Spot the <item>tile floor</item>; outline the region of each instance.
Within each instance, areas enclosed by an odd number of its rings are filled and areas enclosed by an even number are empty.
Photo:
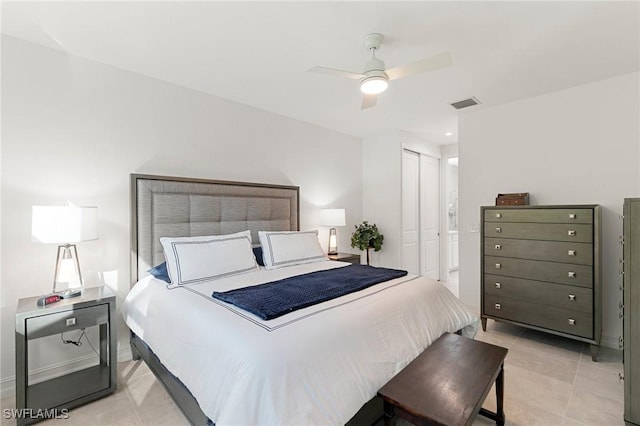
[[[505,411],[508,425],[624,425],[623,417],[624,407],[624,386],[618,375],[622,372],[622,352],[607,348],[600,348],[598,363],[591,360],[589,345],[540,332],[489,320],[487,332],[478,331],[476,339],[508,348],[509,352],[505,362]],[[483,406],[495,410],[495,393],[493,389]],[[473,425],[489,425],[494,423],[483,417],[478,417]]]
[[[530,330],[489,320],[487,332],[478,331],[477,339],[508,348],[509,352],[505,365],[505,409],[508,425],[623,425],[623,385],[617,377],[622,370],[621,352],[605,348],[601,349],[599,363],[591,362],[588,345]],[[119,364],[119,386],[116,394],[72,410],[68,419],[43,421],[41,425],[57,424],[62,426],[83,425],[166,425],[175,426],[188,424],[177,407],[143,362],[128,361]],[[486,408],[495,410],[495,393],[493,389],[485,403]],[[14,408],[14,397],[1,399],[1,409]],[[480,415],[473,424],[479,426],[496,424]],[[15,421],[2,418],[2,425],[14,425]]]

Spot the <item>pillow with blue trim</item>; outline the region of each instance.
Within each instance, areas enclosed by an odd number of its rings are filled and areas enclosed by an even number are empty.
[[[318,238],[318,230],[312,231],[275,231],[271,232],[263,231],[259,231],[258,233],[263,253],[263,259],[266,269],[273,269],[288,266],[329,260],[320,245]]]
[[[193,284],[223,278],[230,276],[254,271],[259,268],[252,250],[251,234],[249,230],[232,234],[186,237],[161,237],[160,242],[163,248],[168,274],[171,281],[170,288],[182,285]]]
[[[168,274],[167,268],[166,261],[156,266],[155,266],[147,271],[148,272],[153,276],[158,279],[164,281],[168,283],[171,283],[171,281]]]

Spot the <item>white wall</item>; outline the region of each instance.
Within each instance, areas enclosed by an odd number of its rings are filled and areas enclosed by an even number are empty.
[[[371,260],[373,265],[402,269],[402,150],[406,149],[440,159],[444,153],[449,156],[457,155],[457,145],[440,146],[425,140],[411,133],[402,131],[387,131],[363,139],[363,219],[376,224],[384,236],[383,249],[378,253],[371,252]],[[440,200],[441,205],[440,236],[446,236],[446,221],[443,215],[447,213],[444,207],[446,200],[444,188],[446,184],[445,169],[441,163],[440,184],[441,189]],[[440,237],[440,265],[441,277],[445,277],[447,269],[447,238]]]
[[[463,114],[459,117],[460,265],[460,298],[467,304],[480,307],[480,246],[479,233],[470,231],[480,224],[480,205],[493,205],[496,194],[503,192],[530,192],[530,204],[602,204],[603,310],[603,344],[617,347],[617,339],[621,332],[618,304],[621,299],[619,265],[622,252],[618,239],[622,232],[622,223],[618,216],[622,211],[623,197],[640,196],[640,128],[639,73],[632,73],[516,102]]]
[[[402,204],[401,191],[401,179],[402,146],[398,131],[389,131],[363,139],[362,143],[363,191],[362,195],[363,205],[363,220],[376,224],[384,237],[382,250],[378,252],[370,251],[372,265],[397,268],[401,267],[402,232],[402,223],[401,208]]]
[[[370,251],[372,265],[395,268],[402,268],[402,152],[404,148],[420,153],[440,158],[440,146],[424,140],[411,133],[402,131],[387,131],[365,138],[362,143],[363,185],[363,220],[376,224],[384,237],[382,250],[378,252]]]
[[[2,40],[2,163],[1,292],[1,380],[3,396],[12,391],[14,372],[14,322],[17,299],[46,293],[51,290],[56,247],[30,242],[31,206],[62,204],[68,200],[80,205],[98,205],[100,240],[79,244],[78,250],[84,277],[90,286],[105,284],[115,290],[120,304],[129,288],[129,173],[143,173],[293,185],[301,186],[301,228],[317,227],[319,207],[345,207],[347,214],[347,227],[338,230],[339,247],[346,249],[350,246],[350,231],[362,218],[362,147],[359,139],[132,73],[4,36]],[[49,366],[91,353],[88,348],[62,347],[57,336],[33,358],[33,366],[46,372]],[[118,338],[123,354],[127,355],[128,333],[118,314]],[[323,230],[321,241],[326,247],[327,230]]]

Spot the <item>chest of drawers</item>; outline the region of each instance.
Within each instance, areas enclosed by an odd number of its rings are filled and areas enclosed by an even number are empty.
[[[600,205],[570,205],[566,206],[493,206],[481,208],[482,225],[481,230],[481,313],[482,326],[485,331],[488,318],[507,322],[590,343],[592,359],[596,360],[601,331]]]
[[[640,364],[637,360],[640,356],[640,198],[627,198],[624,202],[624,273],[623,277],[624,291],[624,319],[623,323],[624,361],[624,389],[625,401],[624,418],[626,426],[640,425]]]

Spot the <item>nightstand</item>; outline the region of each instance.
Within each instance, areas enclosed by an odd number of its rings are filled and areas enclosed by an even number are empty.
[[[328,255],[329,259],[331,260],[338,261],[347,262],[355,264],[360,264],[360,255],[358,254],[344,253],[339,253],[336,255]]]
[[[115,392],[117,366],[115,317],[116,297],[107,287],[84,288],[81,295],[75,298],[65,299],[43,307],[37,306],[38,297],[19,299],[16,315],[15,345],[16,349],[16,406],[18,410],[25,409],[17,420],[17,425],[27,425],[48,418],[43,416],[42,410],[63,410],[67,410]],[[28,349],[30,340],[95,326],[99,326],[99,343],[95,349],[97,353],[96,365],[34,384],[29,383]],[[83,337],[83,343],[87,342],[87,337]]]

